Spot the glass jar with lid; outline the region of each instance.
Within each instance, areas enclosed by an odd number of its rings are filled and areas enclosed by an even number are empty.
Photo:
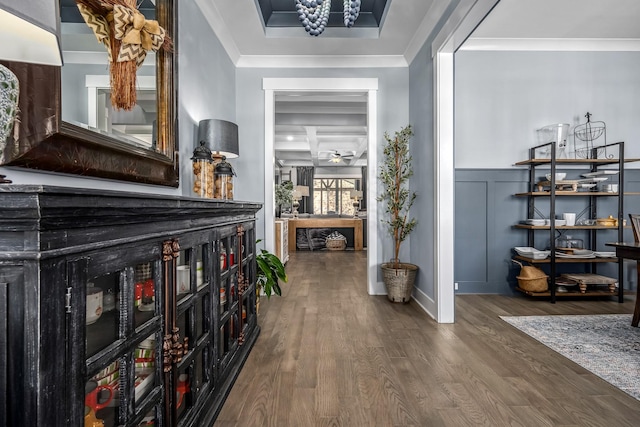
[[[193,189],[194,193],[203,198],[214,198],[214,165],[211,150],[205,145],[205,141],[200,141],[200,146],[195,149],[191,159],[193,163]]]
[[[235,173],[230,163],[227,162],[225,157],[223,157],[221,162],[216,165],[215,170],[215,192],[214,199],[233,200],[233,177]]]
[[[572,236],[568,235],[557,237],[556,242],[556,249],[584,249],[584,244],[582,239],[573,238]]]

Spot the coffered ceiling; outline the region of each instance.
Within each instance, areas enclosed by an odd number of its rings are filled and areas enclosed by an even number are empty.
[[[302,92],[294,93],[289,92],[285,94],[275,94],[275,135],[274,144],[276,161],[279,167],[300,166],[314,166],[318,167],[337,166],[363,166],[367,164],[367,93],[338,93],[324,92],[306,93]]]

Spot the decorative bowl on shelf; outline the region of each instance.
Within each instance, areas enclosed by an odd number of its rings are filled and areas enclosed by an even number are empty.
[[[514,249],[518,255],[536,260],[545,259],[550,255],[550,251],[544,251],[538,250],[533,247],[515,247]]]
[[[596,219],[596,224],[600,226],[612,226],[610,227],[617,226],[618,221],[617,220],[617,219],[610,215],[608,218],[600,218]]]
[[[598,185],[595,183],[580,183],[579,186],[581,188],[588,189],[592,189]]]
[[[565,179],[567,174],[565,173],[555,173],[555,180],[557,181],[561,181]],[[549,173],[545,175],[545,176],[548,181],[551,181],[552,175],[553,174]]]

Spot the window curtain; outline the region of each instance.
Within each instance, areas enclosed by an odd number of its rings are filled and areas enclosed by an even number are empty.
[[[361,201],[360,202],[360,210],[366,210],[367,208],[367,166],[362,166],[361,169],[362,176],[361,179],[361,186],[360,191],[364,192],[363,193],[363,197]]]
[[[306,166],[304,167],[296,167],[297,181],[297,185],[305,186],[309,187],[309,197],[303,196],[298,210],[301,213],[308,213],[313,214],[314,210],[313,206],[314,194],[314,187],[313,183],[314,175],[314,166]]]

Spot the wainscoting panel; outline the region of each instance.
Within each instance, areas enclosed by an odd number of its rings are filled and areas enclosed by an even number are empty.
[[[526,241],[526,234],[513,229],[513,224],[526,216],[526,203],[512,195],[527,189],[526,174],[521,170],[458,170],[456,174],[455,245],[455,279],[459,286],[458,293],[471,293],[506,294],[511,292],[509,288],[509,276],[512,269],[510,260],[512,246],[523,246]]]
[[[459,286],[457,293],[516,294],[515,288],[520,267],[512,262],[513,246],[527,246],[527,231],[515,229],[514,225],[527,218],[527,205],[525,197],[515,197],[514,194],[528,191],[528,173],[526,169],[456,169],[455,222],[455,280]],[[626,196],[624,202],[624,218],[628,218],[628,213],[640,213],[640,173],[639,169],[626,169],[625,174],[625,193],[634,192],[639,194]],[[559,219],[564,211],[582,214],[582,218],[589,218],[587,198],[559,197],[556,201],[556,211]],[[617,214],[617,198],[597,198],[599,217]],[[597,232],[596,249],[601,250],[612,250],[604,244],[617,240],[617,233],[613,231]],[[635,262],[625,262],[625,289],[635,289]],[[549,245],[549,232],[539,231],[536,235],[535,247],[543,249]],[[598,266],[598,273],[615,277],[618,272],[614,264]],[[548,216],[548,200],[542,199],[535,202],[542,218]],[[584,240],[588,245],[588,234],[581,229],[571,233],[565,233]],[[633,241],[632,231],[627,227],[624,236],[624,241]],[[564,264],[563,268],[581,269],[580,264],[570,267]]]
[[[487,218],[489,214],[488,197],[488,183],[480,181],[456,181],[456,196],[464,202],[464,206],[456,210],[455,223],[456,227],[455,234],[455,278],[460,283],[485,283],[487,279],[488,231],[489,224]]]

